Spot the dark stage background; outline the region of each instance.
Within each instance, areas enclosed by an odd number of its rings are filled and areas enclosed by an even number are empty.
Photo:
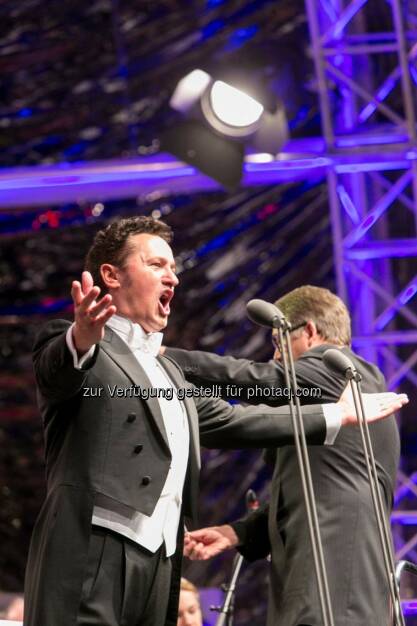
[[[156,188],[128,199],[87,201],[81,196],[72,202],[39,206],[14,206],[0,211],[0,590],[21,592],[30,533],[44,496],[43,442],[31,364],[31,347],[36,332],[49,317],[71,318],[70,283],[82,273],[84,254],[98,228],[117,217],[145,214],[166,220],[175,231],[174,248],[181,281],[173,303],[173,311],[165,337],[167,344],[265,360],[273,355],[267,331],[254,327],[245,317],[245,303],[256,296],[272,301],[290,289],[306,283],[336,289],[327,186],[322,176],[306,175],[302,181],[224,191],[169,194]],[[307,18],[302,0],[208,1],[82,0],[23,0],[0,3],[0,128],[0,164],[5,167],[66,163],[153,154],[161,129],[175,123],[167,103],[177,81],[189,70],[207,63],[239,63],[268,80],[285,102],[292,138],[321,136],[316,80],[309,50]],[[225,522],[243,513],[245,490],[255,488],[262,501],[267,497],[268,472],[259,453],[203,451],[201,490],[201,525]],[[244,569],[237,597],[236,626],[262,626],[265,618],[267,563],[258,563]],[[206,563],[185,565],[185,574],[200,586],[219,586],[230,573],[231,555]],[[378,1],[365,8],[370,30],[383,27],[389,15],[388,3]],[[404,468],[412,472],[416,445],[414,424],[408,427],[407,445],[410,456]]]

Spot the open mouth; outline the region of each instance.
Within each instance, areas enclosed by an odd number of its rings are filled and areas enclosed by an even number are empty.
[[[159,299],[159,307],[160,311],[163,316],[169,316],[170,312],[170,302],[173,296],[173,290],[166,290],[166,291],[162,293]]]

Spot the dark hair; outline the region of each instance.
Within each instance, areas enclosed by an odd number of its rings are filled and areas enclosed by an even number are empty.
[[[107,289],[101,278],[100,268],[105,262],[122,268],[131,250],[129,243],[129,238],[134,235],[143,234],[148,234],[160,237],[170,244],[173,237],[171,227],[161,221],[149,217],[141,216],[137,217],[124,218],[116,221],[110,224],[105,228],[97,232],[92,245],[87,253],[85,261],[85,269],[91,273],[93,278],[94,284],[99,286],[103,292]]]
[[[351,326],[349,313],[343,301],[336,295],[327,289],[308,285],[306,285],[293,290],[277,300],[276,304],[286,316],[293,326],[312,320],[315,324],[318,332],[322,338],[331,343],[348,346],[351,342]]]

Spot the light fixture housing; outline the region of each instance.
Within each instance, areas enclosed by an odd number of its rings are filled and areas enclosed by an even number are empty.
[[[201,69],[195,69],[179,81],[170,100],[170,107],[182,115],[184,119],[163,132],[161,139],[161,148],[190,164],[228,188],[236,188],[242,178],[245,144],[254,152],[276,154],[288,138],[288,127],[284,108],[282,102],[264,89],[249,82],[245,75],[219,73],[215,76]]]

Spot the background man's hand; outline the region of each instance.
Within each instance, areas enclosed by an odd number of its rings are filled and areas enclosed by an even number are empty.
[[[186,533],[184,539],[184,555],[193,560],[206,560],[215,556],[226,550],[237,546],[239,542],[238,538],[233,528],[227,525],[205,528]]]
[[[408,398],[406,394],[397,394],[393,392],[384,392],[386,393],[363,394],[364,409],[367,422],[373,422],[387,417],[399,409],[404,405],[408,403]],[[342,425],[357,424],[357,420],[350,385],[348,385],[344,391],[338,403],[342,410]]]
[[[109,318],[116,312],[116,308],[112,303],[112,297],[109,293],[96,303],[96,299],[100,292],[100,288],[93,285],[93,279],[90,273],[86,271],[82,273],[82,279],[81,283],[73,280],[71,292],[74,304],[74,316],[73,339],[78,355],[81,356],[102,339],[104,335],[104,327]]]

